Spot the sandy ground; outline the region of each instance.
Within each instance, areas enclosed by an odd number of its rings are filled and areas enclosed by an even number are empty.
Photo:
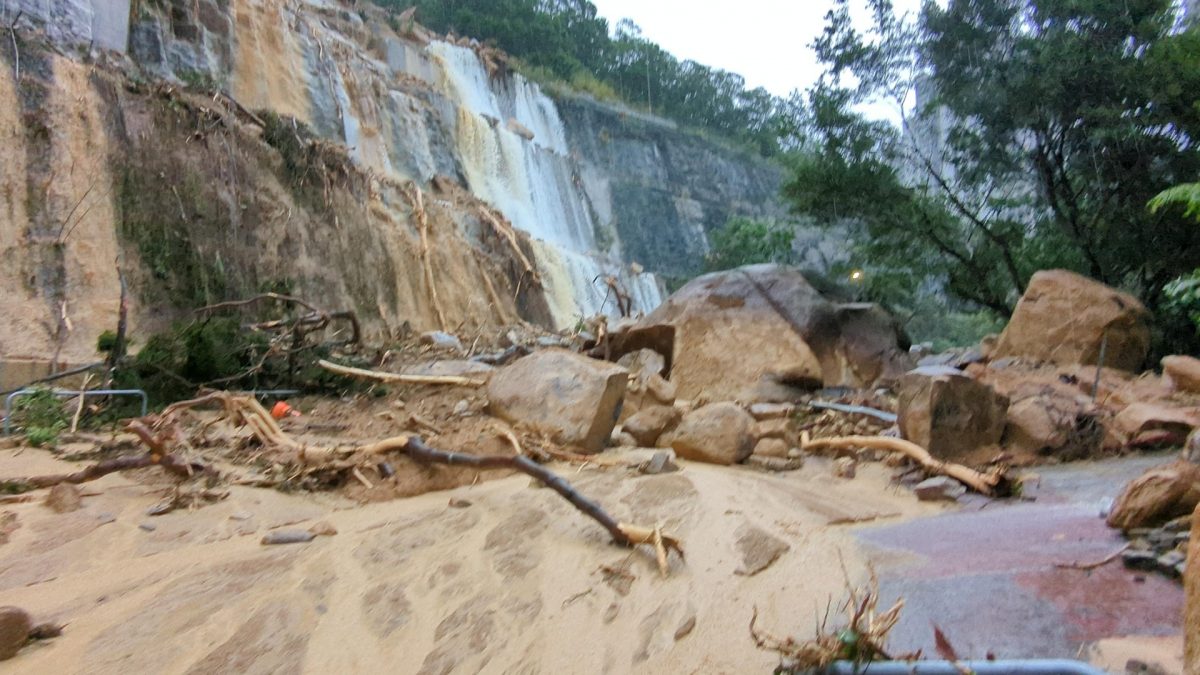
[[[518,476],[402,500],[359,506],[339,497],[239,488],[217,505],[150,518],[144,511],[159,500],[167,483],[151,470],[87,483],[83,509],[61,515],[36,502],[1,507],[17,514],[19,527],[0,548],[0,597],[42,619],[67,623],[63,637],[26,648],[0,671],[109,673],[296,672],[769,672],[779,661],[755,648],[747,630],[752,608],[758,606],[763,627],[802,637],[815,631],[816,617],[845,590],[842,562],[855,583],[867,578],[865,559],[851,526],[836,521],[885,514],[890,521],[937,513],[942,508],[917,502],[909,491],[889,486],[885,468],[865,465],[855,481],[835,481],[818,461],[798,473],[773,474],[687,463],[678,474],[637,477],[621,472],[558,468],[620,519],[665,526],[683,539],[688,555],[662,579],[649,555],[611,546],[604,531],[552,492]],[[259,539],[271,528],[308,526],[322,519],[333,524],[340,533],[295,546],[262,546]],[[59,470],[62,463],[40,450],[0,451],[0,476]],[[745,570],[783,546],[788,548],[769,567],[750,577]],[[603,566],[627,570],[628,578],[604,573]],[[470,506],[449,506],[451,499],[470,501]]]

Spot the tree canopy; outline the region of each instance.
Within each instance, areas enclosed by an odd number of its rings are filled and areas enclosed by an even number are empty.
[[[598,81],[624,101],[689,126],[748,144],[765,157],[778,153],[778,130],[786,123],[787,102],[760,88],[749,89],[742,76],[687,60],[680,60],[643,36],[636,25],[626,20],[612,28],[588,0],[379,0],[384,7],[400,10],[417,6],[417,20],[437,32],[453,32],[490,42],[529,65],[546,70],[568,83],[588,79]]]
[[[918,17],[899,17],[889,0],[865,0],[874,22],[863,31],[852,22],[850,0],[838,0],[815,47],[827,70],[808,95],[802,151],[792,160],[793,176],[785,190],[797,211],[865,230],[859,253],[891,284],[902,270],[913,282],[933,274],[951,294],[1006,314],[1035,270],[1066,267],[1139,294],[1154,307],[1168,281],[1200,265],[1200,231],[1178,207],[1145,208],[1152,197],[1172,185],[1195,179],[1200,170],[1196,141],[1200,136],[1200,32],[1180,29],[1171,0],[950,0],[943,6],[927,1]],[[902,128],[865,118],[860,106],[881,99],[908,105]]]

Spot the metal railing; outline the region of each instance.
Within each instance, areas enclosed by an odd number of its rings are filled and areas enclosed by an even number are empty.
[[[141,400],[141,415],[145,416],[148,411],[148,397],[145,391],[141,389],[95,389],[93,390],[49,390],[55,395],[63,398],[97,396],[138,396]],[[3,428],[3,435],[11,434],[13,401],[18,397],[31,395],[42,390],[26,388],[10,393],[5,398]]]

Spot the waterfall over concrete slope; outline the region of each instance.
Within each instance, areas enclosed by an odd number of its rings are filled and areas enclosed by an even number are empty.
[[[580,318],[599,313],[617,314],[618,302],[604,278],[615,277],[633,300],[634,311],[650,311],[663,300],[659,284],[652,274],[633,274],[620,260],[619,252],[599,250],[587,197],[578,183],[567,153],[566,132],[553,102],[534,84],[517,74],[493,79],[472,49],[437,41],[428,48],[442,69],[442,85],[447,96],[458,103],[456,138],[462,166],[471,191],[500,210],[518,227],[540,242],[535,248],[537,263],[546,287],[551,311],[559,328],[571,325]]]

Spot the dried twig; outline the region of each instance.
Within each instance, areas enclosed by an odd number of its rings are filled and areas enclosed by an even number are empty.
[[[1131,547],[1131,543],[1127,543],[1114,552],[1107,556],[1097,561],[1084,563],[1079,561],[1064,563],[1055,563],[1055,567],[1064,569],[1087,570],[1093,570],[1108,564],[1119,558],[1123,553]]]
[[[425,279],[430,295],[432,304],[441,330],[447,331],[447,323],[438,294],[434,278],[430,257],[430,252],[428,238],[428,221],[423,199],[422,189],[414,183],[412,187],[413,192],[412,203],[414,211],[418,221],[421,245],[421,255]]]
[[[20,55],[15,33],[15,29],[23,14],[23,10],[19,10],[10,25],[10,37],[12,41],[14,57],[14,82],[19,84],[20,80]]]
[[[324,360],[319,360],[318,365],[326,370],[342,375],[393,383],[437,385],[453,385],[478,387],[486,383],[481,380],[458,376],[414,375],[382,372],[341,365]]]
[[[87,373],[84,377],[83,381],[80,387],[76,410],[73,416],[69,432],[73,434],[77,432],[86,397],[85,395],[92,376],[91,373]]]

